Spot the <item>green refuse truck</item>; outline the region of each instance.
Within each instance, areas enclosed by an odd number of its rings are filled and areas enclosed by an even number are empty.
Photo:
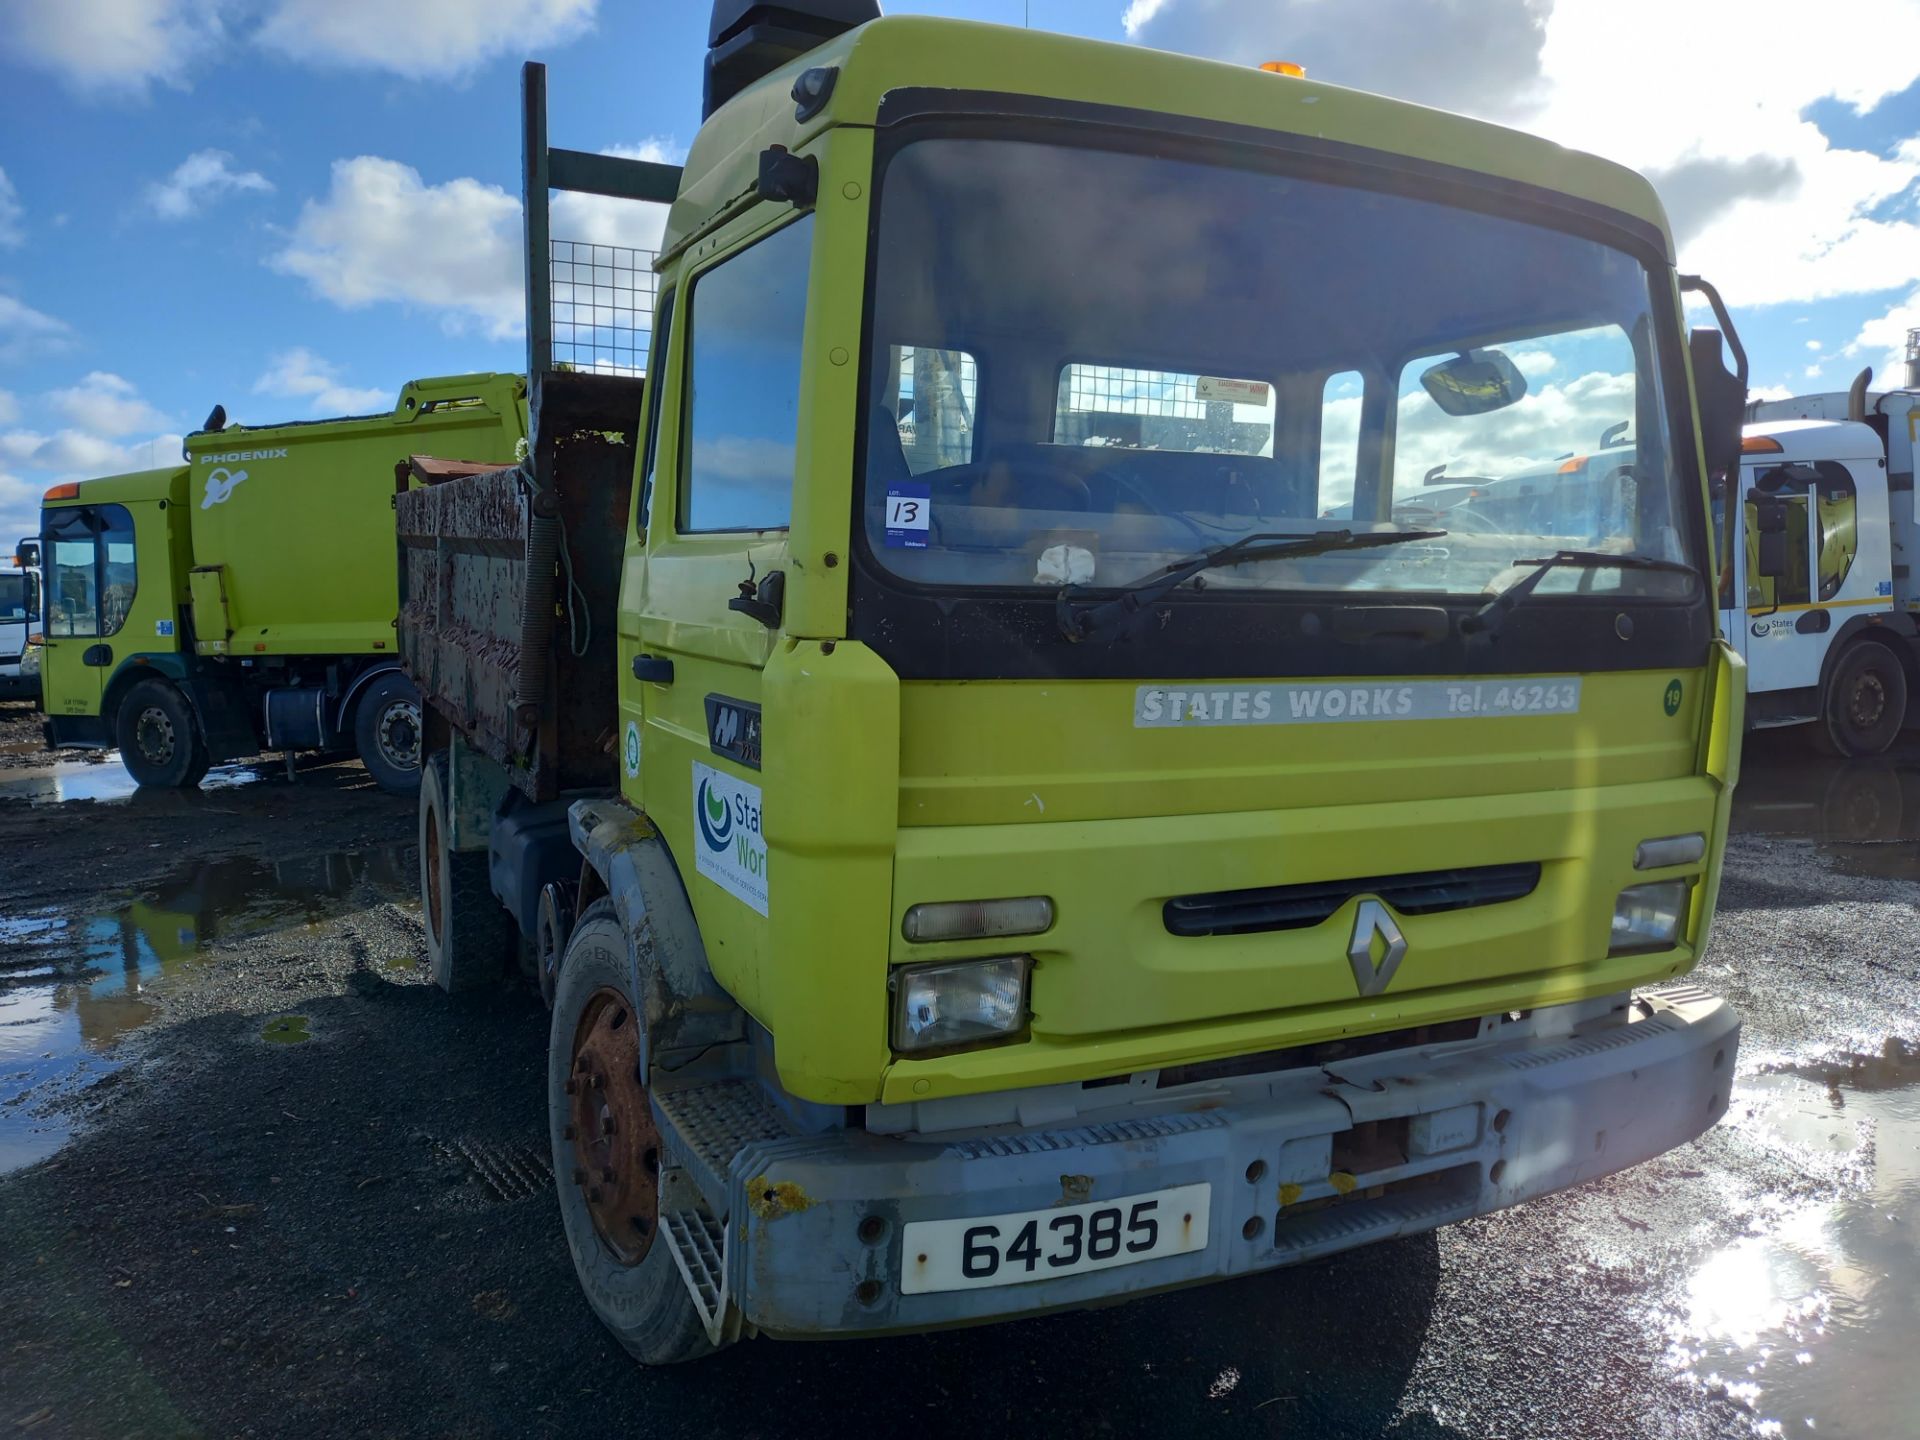
[[[518,375],[470,374],[411,382],[388,414],[258,427],[231,425],[217,406],[205,428],[187,437],[179,466],[56,485],[44,497],[40,543],[44,572],[42,687],[49,746],[119,750],[127,770],[141,786],[193,787],[216,762],[267,752],[357,753],[381,786],[406,792],[419,784],[420,701],[398,662],[392,501],[410,454],[435,454],[484,463],[512,463],[526,448],[526,389]]]

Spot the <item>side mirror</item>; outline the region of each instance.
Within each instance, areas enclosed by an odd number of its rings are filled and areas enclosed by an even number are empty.
[[[1689,347],[1707,470],[1732,472],[1739,465],[1747,392],[1745,383],[1726,367],[1723,357],[1723,336],[1718,329],[1695,329],[1690,332]]]
[[[1424,389],[1445,414],[1456,417],[1486,414],[1512,405],[1527,394],[1527,380],[1503,351],[1475,348],[1427,369],[1419,378]]]
[[[16,566],[25,569],[39,568],[41,558],[40,547],[38,540],[23,538],[16,544],[15,559]]]

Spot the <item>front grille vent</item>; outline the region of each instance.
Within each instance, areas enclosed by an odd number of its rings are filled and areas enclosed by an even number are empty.
[[[1172,934],[1184,937],[1244,934],[1307,928],[1323,923],[1356,896],[1375,896],[1402,915],[1424,915],[1501,903],[1526,897],[1537,887],[1542,868],[1537,861],[1377,877],[1207,893],[1170,899],[1163,907],[1164,926]]]

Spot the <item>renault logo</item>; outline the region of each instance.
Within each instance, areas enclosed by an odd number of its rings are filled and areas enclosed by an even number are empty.
[[[1407,943],[1394,918],[1383,903],[1374,899],[1366,899],[1358,906],[1348,953],[1359,993],[1364,996],[1378,995],[1387,988],[1407,950]]]

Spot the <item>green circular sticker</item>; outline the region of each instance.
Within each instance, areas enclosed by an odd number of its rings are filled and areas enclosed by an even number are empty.
[[[1670,682],[1665,691],[1663,699],[1663,706],[1665,714],[1670,717],[1677,714],[1681,706],[1683,695],[1683,686],[1681,681],[1676,678]]]

